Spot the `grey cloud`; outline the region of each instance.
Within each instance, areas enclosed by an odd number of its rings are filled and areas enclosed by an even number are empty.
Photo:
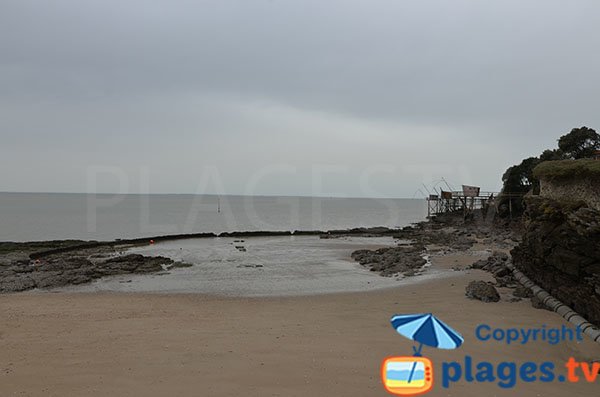
[[[4,142],[0,166],[8,165],[22,151],[46,165],[30,166],[18,176],[0,177],[0,189],[52,189],[43,179],[49,167],[64,178],[56,186],[63,190],[84,190],[82,173],[67,169],[75,163],[79,169],[102,162],[132,169],[141,164],[158,170],[151,173],[159,190],[189,191],[193,180],[185,176],[169,177],[168,172],[217,164],[232,191],[240,192],[249,173],[285,159],[299,168],[298,180],[308,180],[310,164],[339,163],[354,169],[384,161],[401,169],[405,164],[438,163],[469,170],[473,178],[497,188],[500,174],[509,165],[554,144],[559,135],[578,125],[600,126],[597,104],[600,37],[596,32],[600,7],[596,1],[514,1],[492,2],[458,1],[138,1],[6,1],[0,3],[0,133]],[[390,189],[383,179],[378,186],[390,194],[410,195],[425,176],[406,175],[402,181],[406,186]],[[349,194],[360,193],[350,172],[343,185]],[[264,190],[274,194],[282,184],[265,182]],[[290,181],[281,193],[298,193],[296,186]]]

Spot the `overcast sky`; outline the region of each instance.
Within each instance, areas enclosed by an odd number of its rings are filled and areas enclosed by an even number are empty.
[[[586,1],[465,1],[237,0],[194,1],[104,0],[100,1],[0,0],[0,191],[115,192],[192,193],[412,197],[424,182],[428,187],[444,177],[456,188],[462,183],[479,185],[486,190],[498,190],[504,169],[526,157],[556,146],[556,139],[576,126],[600,127],[600,1]]]

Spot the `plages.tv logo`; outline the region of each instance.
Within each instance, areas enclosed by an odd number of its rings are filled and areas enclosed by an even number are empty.
[[[427,314],[418,314],[396,315],[391,318],[391,324],[399,334],[419,344],[413,347],[413,356],[395,356],[384,359],[381,368],[381,375],[383,384],[387,392],[396,395],[406,396],[423,394],[431,390],[433,386],[434,377],[432,361],[421,355],[423,345],[443,349],[456,349],[465,341],[461,335],[446,324],[428,312]]]

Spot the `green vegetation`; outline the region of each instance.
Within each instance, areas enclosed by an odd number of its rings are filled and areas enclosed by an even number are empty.
[[[523,209],[522,197],[532,189],[535,193],[539,192],[539,181],[534,177],[533,170],[541,161],[536,157],[531,157],[523,160],[520,164],[508,168],[502,177],[503,183],[503,187],[502,194],[500,198],[501,210],[501,215],[510,210],[510,212],[521,213]]]
[[[558,140],[559,151],[563,154],[563,159],[583,159],[592,157],[597,150],[600,149],[600,135],[595,130],[585,127],[580,127],[582,128],[573,129],[570,133],[563,136]]]
[[[543,178],[553,179],[576,178],[600,178],[600,160],[582,159],[578,160],[544,161],[533,169],[533,176],[538,179]]]
[[[591,176],[600,176],[600,161],[582,159],[591,158],[600,147],[600,135],[593,129],[583,126],[572,130],[558,139],[558,148],[545,150],[539,157],[530,157],[523,160],[520,164],[509,167],[503,175],[503,188],[499,200],[499,216],[518,215],[524,211],[523,196],[531,190],[535,194],[539,192],[539,176],[547,176],[553,178],[558,178],[584,175]]]

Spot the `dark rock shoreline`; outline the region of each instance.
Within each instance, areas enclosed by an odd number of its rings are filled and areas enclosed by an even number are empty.
[[[97,261],[93,259],[80,256],[57,257],[53,256],[43,260],[19,260],[0,267],[0,292],[18,292],[36,288],[47,288],[81,284],[103,277],[124,274],[143,274],[154,273],[166,270],[174,266],[173,260],[163,257],[149,257],[136,254],[130,254]]]
[[[383,276],[393,276],[400,273],[406,276],[410,276],[415,275],[417,271],[427,264],[427,260],[423,257],[424,247],[417,245],[403,246],[386,248],[382,248],[375,250],[357,250],[352,253],[351,257],[362,265],[373,271],[379,272]]]
[[[50,288],[87,283],[102,277],[126,274],[157,274],[178,267],[192,266],[184,263],[174,263],[170,258],[145,256],[134,254],[122,255],[121,251],[134,246],[145,245],[154,242],[194,238],[284,236],[299,235],[317,235],[323,238],[329,238],[345,236],[379,236],[392,235],[399,230],[383,227],[357,228],[345,230],[317,231],[254,231],[226,232],[218,234],[210,233],[185,234],[110,241],[97,241],[63,240],[35,242],[0,242],[0,293],[18,292],[38,288]]]
[[[216,233],[202,233],[167,235],[129,239],[119,239],[111,241],[59,240],[23,242],[0,242],[0,256],[17,252],[28,253],[29,259],[36,259],[54,254],[58,254],[86,249],[100,249],[104,247],[114,247],[124,245],[140,245],[147,244],[150,240],[154,242],[201,238],[214,238],[218,237],[231,238],[278,236],[290,236],[317,235],[323,238],[350,236],[357,236],[372,237],[398,234],[399,229],[395,229],[384,227],[362,227],[358,228],[334,230],[327,231],[317,230],[275,231],[239,231]]]
[[[497,245],[509,247],[508,241],[515,243],[518,238],[518,232],[505,225],[489,222],[477,216],[469,220],[464,220],[462,213],[450,213],[437,216],[429,221],[420,222],[403,228],[393,235],[399,242],[399,246],[372,250],[358,250],[352,253],[352,258],[372,271],[378,272],[383,276],[394,276],[398,275],[411,276],[417,274],[427,262],[428,247],[435,246],[447,252],[469,250],[477,240],[493,242]]]

